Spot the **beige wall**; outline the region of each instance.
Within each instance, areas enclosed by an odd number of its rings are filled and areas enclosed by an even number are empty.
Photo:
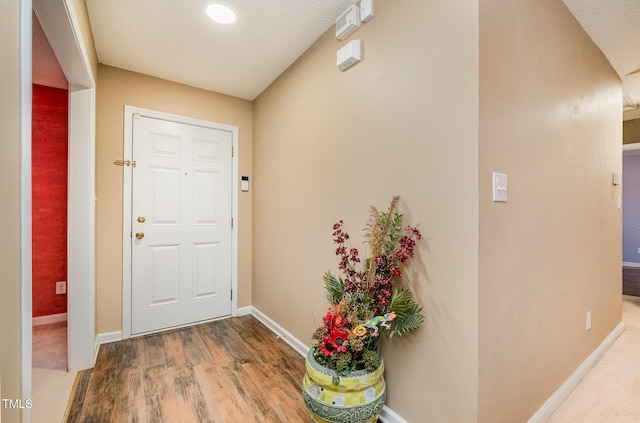
[[[23,133],[21,128],[23,99],[21,95],[21,84],[20,49],[21,37],[20,12],[22,1],[2,1],[0,5],[0,53],[3,63],[0,70],[0,155],[2,162],[0,169],[0,196],[1,200],[0,213],[0,270],[2,268],[0,304],[0,398],[22,399],[23,382],[21,374],[23,349],[22,348],[22,288],[23,282],[22,269],[21,198],[22,148],[21,148]],[[20,422],[20,409],[5,409],[0,403],[0,419],[6,423]]]
[[[322,276],[327,269],[337,271],[331,225],[342,218],[357,247],[370,204],[384,209],[393,195],[399,193],[407,221],[419,225],[424,234],[418,256],[407,273],[428,318],[424,328],[404,339],[396,339],[384,352],[387,365],[388,405],[410,422],[474,422],[477,403],[477,283],[478,65],[478,1],[428,2],[396,0],[376,2],[376,16],[351,37],[363,39],[364,61],[342,74],[336,67],[336,51],[342,46],[330,29],[297,62],[256,99],[254,106],[254,221],[253,304],[307,344],[326,307]]]
[[[621,189],[612,185],[612,172],[621,170],[622,109],[620,81],[608,62],[583,31],[560,0],[482,0],[480,8],[480,205],[479,422],[526,422],[621,321],[621,211],[616,208]],[[508,173],[508,203],[493,203],[491,197],[492,172]],[[585,313],[592,311],[593,329],[585,332]]]
[[[98,63],[97,55],[94,43],[86,4],[86,0],[73,0],[72,2],[78,21],[79,28],[81,33],[82,41],[86,50],[94,81],[97,81]]]
[[[634,119],[628,120],[623,122],[623,144],[637,143],[640,142],[640,119]]]
[[[123,168],[113,165],[114,160],[123,158],[124,106],[128,105],[210,121],[231,125],[239,127],[239,174],[252,177],[252,104],[248,101],[139,74],[100,64],[98,75],[97,104],[96,173],[97,212],[96,251],[96,282],[97,334],[122,330],[122,226]],[[238,307],[251,305],[251,192],[239,192],[239,210]]]

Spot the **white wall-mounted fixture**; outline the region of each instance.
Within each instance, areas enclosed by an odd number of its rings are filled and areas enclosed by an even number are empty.
[[[361,40],[357,39],[358,40],[353,40],[348,43],[337,52],[337,67],[342,71],[344,71],[357,63],[361,61]]]
[[[248,192],[249,190],[249,177],[247,176],[241,176],[241,190],[244,192]]]
[[[613,175],[613,185],[621,185],[622,181],[622,173],[620,172],[614,172]]]
[[[360,27],[360,15],[358,7],[354,4],[345,10],[336,21],[336,37],[341,40],[345,39]]]
[[[366,22],[372,19],[374,15],[374,0],[361,0],[360,5],[360,18],[362,22]]]
[[[507,175],[502,173],[496,173],[494,172],[492,176],[493,178],[493,202],[507,202]]]
[[[206,12],[209,17],[216,22],[224,24],[230,24],[236,21],[237,17],[235,11],[230,7],[222,3],[210,3],[206,8]]]

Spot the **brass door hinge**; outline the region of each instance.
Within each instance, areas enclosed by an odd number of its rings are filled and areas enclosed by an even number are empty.
[[[124,160],[115,160],[114,163],[114,165],[123,166],[131,166],[136,167],[136,161]]]

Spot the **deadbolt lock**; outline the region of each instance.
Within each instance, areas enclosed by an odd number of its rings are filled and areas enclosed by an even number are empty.
[[[145,234],[142,232],[138,232],[135,234],[136,238],[136,239],[140,240],[144,238]]]
[[[144,223],[146,219],[145,218],[144,216],[139,216],[137,219],[138,222],[140,223]]]

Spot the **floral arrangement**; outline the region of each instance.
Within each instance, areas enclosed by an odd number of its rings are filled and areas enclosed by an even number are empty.
[[[335,253],[339,258],[339,269],[343,275],[336,277],[329,271],[323,277],[328,299],[331,305],[323,318],[323,324],[314,333],[313,355],[317,362],[332,369],[339,375],[345,375],[354,370],[374,370],[380,366],[382,359],[378,348],[382,339],[414,330],[422,324],[424,317],[410,290],[396,287],[402,276],[400,265],[414,256],[414,247],[422,235],[416,227],[408,226],[402,227],[402,213],[396,210],[399,197],[395,196],[386,212],[379,212],[375,207],[370,207],[370,217],[364,231],[365,241],[370,250],[367,258],[362,262],[358,249],[348,247],[349,234],[343,230],[343,220],[333,225],[334,242],[338,245]]]

